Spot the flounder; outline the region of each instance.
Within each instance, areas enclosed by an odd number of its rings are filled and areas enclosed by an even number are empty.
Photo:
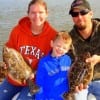
[[[3,48],[3,60],[7,66],[8,70],[8,75],[10,75],[14,80],[18,80],[16,81],[22,84],[26,81],[29,86],[31,94],[32,94],[36,93],[39,89],[39,87],[33,82],[31,82],[33,81],[29,79],[32,74],[34,73],[35,75],[35,71],[34,71],[30,68],[32,67],[28,65],[25,61],[21,54],[19,52],[12,48],[7,48],[9,47],[5,46]]]
[[[63,98],[64,96],[64,100],[74,100],[74,95],[73,94],[75,93],[75,89],[77,85],[78,87],[80,83],[83,83],[84,86],[87,86],[89,84],[93,77],[93,73],[94,67],[91,63],[86,63],[86,59],[92,56],[90,54],[88,51],[87,53],[85,53],[81,55],[76,57],[75,61],[73,63],[69,72],[69,88],[70,86],[69,92],[64,93]]]

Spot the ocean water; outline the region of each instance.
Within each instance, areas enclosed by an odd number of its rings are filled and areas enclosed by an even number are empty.
[[[0,0],[0,61],[2,58],[2,49],[3,45],[8,39],[10,33],[12,29],[17,23],[20,18],[27,15],[27,10],[28,4],[30,0]],[[49,21],[52,25],[54,27],[58,30],[64,30],[69,31],[71,28],[73,24],[71,17],[68,13],[70,8],[70,5],[73,0],[44,0],[47,2],[49,15],[48,14],[48,19],[46,20],[50,20]],[[92,10],[94,11],[94,17],[98,17],[99,19],[100,15],[99,11],[100,7],[100,0],[87,0],[90,2]]]

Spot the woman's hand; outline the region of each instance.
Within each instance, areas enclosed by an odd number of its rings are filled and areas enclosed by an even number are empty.
[[[29,79],[34,80],[35,76],[34,73],[32,73]]]

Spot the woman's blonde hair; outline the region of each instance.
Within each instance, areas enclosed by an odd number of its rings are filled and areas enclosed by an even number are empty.
[[[47,5],[45,1],[41,0],[31,0],[28,6],[28,11],[27,12],[28,14],[30,10],[30,6],[37,3],[43,5],[47,13]]]

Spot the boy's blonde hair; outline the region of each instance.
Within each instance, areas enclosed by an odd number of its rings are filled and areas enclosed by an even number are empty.
[[[54,40],[55,41],[57,39],[63,39],[64,43],[66,44],[70,44],[71,46],[72,42],[72,39],[68,32],[64,31],[60,31],[60,33],[59,31]]]

